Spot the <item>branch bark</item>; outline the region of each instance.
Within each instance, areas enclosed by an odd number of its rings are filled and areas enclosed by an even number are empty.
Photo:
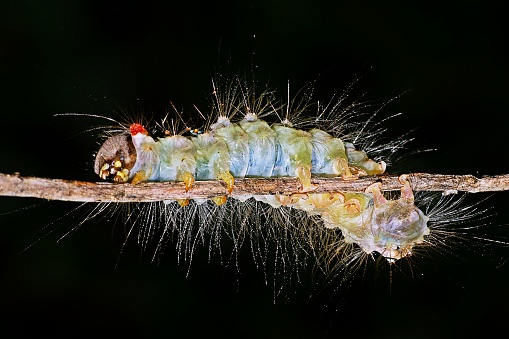
[[[210,198],[227,194],[226,186],[220,181],[197,181],[189,192],[185,192],[183,183],[159,182],[150,182],[133,185],[127,184],[98,183],[68,180],[40,178],[36,177],[25,177],[18,175],[0,174],[0,196],[31,197],[53,200],[87,202],[149,202],[178,199]],[[471,175],[448,175],[421,173],[407,175],[414,191],[441,191],[447,194],[462,192],[478,193],[509,190],[509,174],[478,178]],[[337,192],[362,192],[370,185],[377,182],[381,182],[383,191],[397,191],[402,187],[397,175],[385,175],[374,177],[365,177],[354,180],[345,181],[340,178],[315,178],[311,181],[319,186],[312,193]],[[278,178],[256,179],[236,179],[234,189],[230,196],[282,194],[287,195],[299,192],[300,183],[297,179],[289,178]]]

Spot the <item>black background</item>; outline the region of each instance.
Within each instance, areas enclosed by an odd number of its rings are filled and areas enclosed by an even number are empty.
[[[334,90],[342,90],[359,74],[367,74],[356,87],[370,99],[380,102],[410,90],[383,110],[389,114],[404,111],[404,115],[388,122],[389,136],[397,136],[417,127],[413,149],[437,148],[434,152],[422,153],[402,161],[397,170],[480,175],[508,173],[509,163],[506,158],[508,74],[505,19],[501,8],[490,2],[466,1],[435,5],[423,2],[338,1],[334,6],[322,1],[293,1],[211,2],[200,4],[192,2],[141,4],[79,0],[73,1],[18,1],[2,5],[0,17],[1,126],[0,141],[0,172],[58,178],[95,180],[92,169],[96,141],[92,133],[79,133],[102,122],[84,117],[53,117],[56,113],[74,112],[113,116],[109,108],[122,106],[137,112],[165,113],[171,101],[186,112],[193,113],[192,104],[206,108],[215,67],[227,65],[231,73],[250,71],[254,59],[256,78],[284,91],[288,79],[295,90],[318,77],[317,96],[326,100]],[[82,337],[105,335],[149,337],[195,335],[231,337],[335,337],[348,334],[360,337],[454,337],[502,332],[507,318],[507,249],[503,247],[472,249],[443,246],[453,254],[432,256],[409,268],[372,268],[340,287],[332,285],[310,300],[310,280],[287,288],[297,293],[274,299],[273,285],[265,286],[263,271],[254,267],[248,249],[240,260],[240,275],[234,266],[222,267],[217,257],[208,262],[206,248],[197,253],[188,278],[185,265],[178,265],[175,253],[170,248],[159,264],[151,262],[150,254],[142,254],[133,237],[122,253],[123,227],[112,220],[90,221],[57,243],[80,219],[74,214],[64,217],[78,204],[9,198],[0,198],[0,213],[20,210],[0,216],[0,330],[5,338],[25,334]],[[479,233],[504,235],[508,197],[500,192],[482,204],[498,214],[489,219],[494,226]],[[474,201],[488,196],[479,194]]]

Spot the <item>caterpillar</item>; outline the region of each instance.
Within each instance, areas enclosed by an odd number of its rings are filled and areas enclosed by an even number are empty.
[[[429,250],[448,251],[442,244],[461,237],[462,228],[452,229],[451,224],[480,217],[484,211],[479,211],[476,204],[457,208],[462,199],[433,201],[414,195],[407,175],[400,176],[400,195],[382,193],[378,184],[371,185],[364,193],[340,192],[316,193],[311,177],[340,177],[346,181],[369,176],[384,176],[392,164],[394,153],[410,139],[404,137],[391,142],[377,144],[376,140],[382,132],[367,126],[374,119],[373,115],[365,122],[350,121],[361,117],[366,104],[347,101],[349,87],[338,99],[335,95],[328,104],[310,104],[314,84],[291,100],[288,87],[287,104],[281,104],[275,98],[274,92],[266,90],[255,96],[255,89],[236,78],[223,88],[213,83],[212,113],[208,119],[198,110],[205,123],[190,127],[183,121],[182,114],[174,107],[178,122],[168,118],[169,114],[159,123],[151,124],[142,116],[127,119],[126,123],[102,116],[92,115],[87,116],[105,118],[120,125],[106,130],[94,158],[93,170],[100,179],[122,185],[137,185],[144,182],[165,181],[182,183],[182,193],[193,191],[195,180],[219,180],[225,185],[227,194],[206,199],[176,199],[153,203],[123,204],[101,203],[90,208],[78,226],[106,212],[110,220],[117,211],[123,213],[124,223],[133,225],[127,231],[126,242],[139,230],[136,238],[144,251],[155,244],[154,259],[164,253],[168,243],[173,244],[179,259],[190,264],[199,245],[209,243],[209,256],[218,251],[223,259],[223,242],[227,240],[233,244],[232,256],[237,257],[243,245],[250,246],[256,264],[267,268],[270,264],[269,257],[274,257],[274,284],[287,287],[290,273],[300,279],[300,271],[311,262],[333,282],[341,274],[345,280],[370,259],[388,264],[414,262],[415,253],[420,257]],[[269,178],[294,176],[300,183],[300,192],[290,195],[232,195],[238,178]],[[72,213],[89,206],[84,204]],[[275,281],[283,277],[283,284]],[[68,113],[63,115],[88,115]]]
[[[383,101],[406,89],[411,90],[372,119],[388,129],[384,140],[371,143],[365,132],[357,138],[349,132],[361,130],[335,117],[313,126],[319,110],[315,105],[305,112],[314,117],[308,126],[290,119],[294,127],[306,131],[315,127],[360,149],[376,162],[386,161],[388,174],[417,172],[486,175],[507,173],[504,140],[507,112],[507,63],[501,42],[505,31],[498,3],[469,3],[432,8],[421,3],[359,2],[295,2],[290,5],[270,1],[181,3],[162,2],[138,5],[78,1],[45,8],[18,1],[3,7],[2,40],[2,125],[0,172],[93,182],[103,180],[94,173],[95,154],[103,141],[101,130],[89,131],[106,121],[79,117],[53,118],[53,114],[68,112],[91,113],[118,119],[126,136],[132,123],[141,123],[156,142],[165,132],[154,127],[163,120],[168,100],[173,100],[185,119],[177,133],[194,136],[210,130],[210,124],[190,119],[193,103],[207,116],[219,110],[209,107],[211,65],[225,49],[235,64],[229,67],[236,73],[256,52],[258,80],[269,78],[286,102],[285,87],[288,77],[296,88],[318,74],[329,73],[312,100],[329,100],[334,89],[342,90],[363,65],[374,65],[373,77],[355,88],[371,91],[363,99]],[[414,244],[411,254],[391,263],[376,252],[366,253],[357,243],[346,243],[340,229],[325,228],[322,217],[287,205],[276,208],[252,198],[242,201],[233,198],[238,178],[234,178],[234,189],[223,204],[190,200],[186,208],[177,203],[74,203],[10,197],[0,197],[2,272],[2,332],[7,339],[36,331],[38,336],[96,333],[149,337],[202,335],[228,337],[240,334],[251,337],[397,337],[399,333],[425,337],[463,337],[503,331],[508,300],[507,277],[507,247],[499,248],[484,240],[498,234],[507,239],[508,193],[498,193],[481,203],[489,193],[468,194],[463,201],[459,195],[430,194],[432,202],[414,189],[414,204],[429,218],[423,244]],[[386,148],[386,140],[416,127],[415,140],[395,156],[405,155],[402,161],[376,147]],[[249,108],[269,124],[285,121],[284,110],[270,98],[275,107]],[[367,121],[375,109],[356,107],[358,120]],[[429,147],[439,150],[406,158],[414,149]],[[474,219],[494,213],[498,216],[480,220],[494,227],[483,227]],[[381,122],[383,116],[406,110],[401,117]],[[119,109],[136,116],[130,122],[118,115]],[[477,216],[468,213],[476,208],[492,210]],[[221,100],[235,103],[245,112],[248,108],[240,100]],[[9,212],[36,203],[42,207]],[[239,122],[245,115],[240,111],[230,120]],[[275,306],[273,280],[277,279],[277,302]],[[400,196],[382,192],[388,201]],[[320,279],[329,265],[326,285]],[[457,221],[467,208],[465,224]],[[146,118],[154,110],[155,120]],[[28,251],[18,253],[35,242]]]
[[[270,124],[261,118],[268,112],[255,109],[270,107],[274,114],[278,115],[269,96],[264,95],[254,98],[253,105],[247,104],[246,95],[234,95],[230,93],[251,93],[250,89],[230,89],[224,97],[214,83],[217,119],[202,131],[189,128],[184,130],[192,132],[189,136],[165,130],[165,136],[157,138],[152,137],[145,126],[137,122],[131,123],[125,131],[108,137],[101,146],[95,157],[94,171],[101,179],[115,182],[136,184],[147,181],[175,181],[184,183],[183,192],[191,190],[195,180],[220,180],[226,185],[228,193],[232,192],[236,178],[296,177],[301,183],[300,193],[291,195],[249,195],[231,198],[243,203],[249,199],[263,203],[275,209],[284,207],[305,212],[308,217],[317,217],[325,228],[339,230],[345,243],[358,245],[366,254],[377,253],[392,262],[411,255],[413,247],[423,243],[430,232],[427,225],[428,217],[414,204],[414,195],[406,176],[401,176],[401,195],[395,199],[386,199],[377,184],[371,186],[363,193],[351,193],[343,192],[314,194],[310,177],[341,177],[345,180],[353,180],[360,177],[383,175],[387,166],[386,161],[374,161],[363,151],[355,148],[354,144],[317,127],[306,130],[294,127],[288,116],[299,115],[303,111],[289,112],[289,102],[287,109],[287,117],[279,122]],[[228,196],[218,196],[210,200],[219,207],[227,202]],[[188,199],[177,199],[177,204],[185,210],[190,203]],[[204,204],[205,200],[195,200],[196,205]],[[167,200],[164,204],[169,205],[173,202]],[[335,110],[329,114],[339,114]]]

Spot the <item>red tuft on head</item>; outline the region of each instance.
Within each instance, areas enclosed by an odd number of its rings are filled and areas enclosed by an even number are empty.
[[[139,133],[141,133],[147,135],[148,135],[148,131],[140,124],[136,123],[132,123],[130,127],[130,132],[132,136],[134,136]]]

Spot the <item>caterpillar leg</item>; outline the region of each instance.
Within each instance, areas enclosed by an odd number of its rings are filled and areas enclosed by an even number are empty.
[[[222,180],[226,183],[228,192],[229,195],[233,191],[235,178],[234,180],[234,178],[229,171],[225,172],[222,172],[217,175],[217,179]]]
[[[350,198],[352,199],[347,200],[344,204],[346,211],[347,214],[352,215],[356,215],[360,213],[362,208],[361,203],[358,199],[354,198]]]
[[[317,189],[318,185],[314,184],[311,183],[311,168],[312,167],[303,165],[298,165],[295,171],[297,178],[299,178],[302,187],[301,187],[300,191],[303,192],[313,191],[313,190]]]
[[[345,198],[344,194],[338,192],[336,193],[331,193],[313,194],[309,194],[307,204],[313,206],[313,209],[318,209],[318,210],[327,208],[332,205],[338,201],[341,203],[345,203]]]
[[[340,174],[343,180],[346,180],[355,179],[359,176],[354,175],[349,167],[347,159],[340,157],[333,160],[333,169],[334,173],[339,174]]]
[[[187,171],[184,171],[182,174],[181,173],[177,179],[180,181],[183,181],[185,184],[185,192],[187,192],[191,189],[194,184],[195,180],[194,175]]]
[[[368,175],[379,175],[384,173],[386,168],[386,163],[383,161],[377,163],[369,159],[363,165],[369,164],[371,167],[366,167],[350,166],[347,160],[343,158],[336,158],[334,162],[333,166],[335,173],[340,174],[343,180],[354,180],[360,177]]]
[[[146,171],[142,170],[138,170],[131,181],[131,184],[135,185],[141,182],[146,181],[149,177],[149,176]]]
[[[218,206],[220,206],[227,202],[227,196],[217,196],[210,199]]]
[[[375,206],[376,207],[380,207],[387,203],[387,200],[383,195],[380,190],[382,185],[381,183],[374,183],[366,188],[365,193],[370,194],[372,194],[373,198],[373,202]]]
[[[400,201],[407,204],[414,204],[414,196],[412,188],[411,190],[410,184],[408,179],[408,175],[404,174],[399,177],[398,179],[403,186],[402,186],[401,190],[401,194],[399,200]],[[380,207],[389,202],[383,195],[380,190],[382,185],[381,183],[375,183],[366,188],[365,192],[373,195],[373,201],[376,207]]]
[[[398,178],[400,182],[403,186],[401,189],[401,199],[405,199],[408,203],[414,204],[414,195],[412,190],[410,186],[410,183],[408,179],[408,175],[404,174],[405,175],[402,175]]]
[[[380,161],[380,163],[378,163],[368,157],[364,151],[356,150],[352,143],[345,143],[345,147],[349,163],[365,172],[368,175],[380,175],[384,173],[387,165],[384,161]]]
[[[177,203],[182,207],[184,207],[188,206],[190,202],[189,199],[176,199]]]
[[[304,193],[295,193],[297,194],[287,195],[275,195],[276,200],[280,202],[282,206],[291,206],[297,203],[302,203],[302,201],[306,201],[309,197],[308,194]]]

